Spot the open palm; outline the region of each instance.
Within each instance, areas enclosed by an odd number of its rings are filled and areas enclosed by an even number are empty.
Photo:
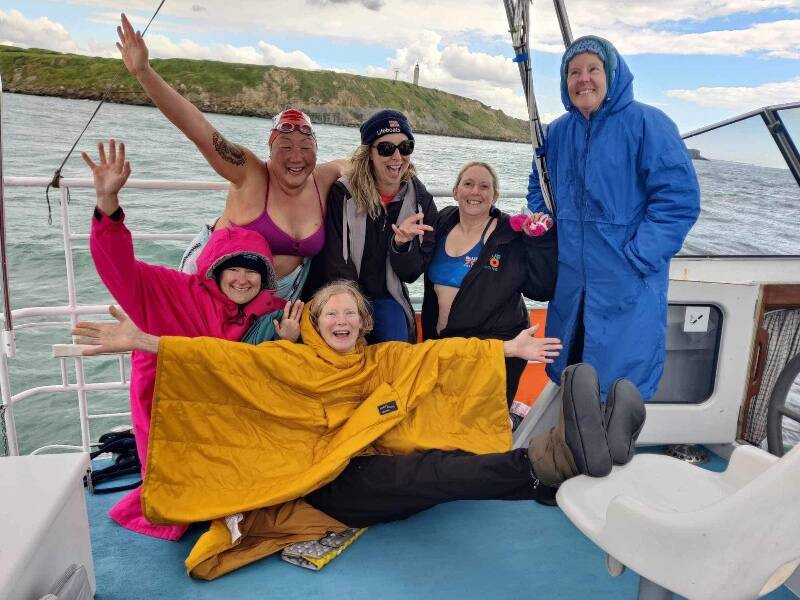
[[[147,68],[149,63],[149,52],[147,47],[140,32],[134,30],[126,15],[121,14],[121,25],[117,27],[118,36],[120,41],[116,45],[121,54],[123,62],[130,73],[136,76]]]
[[[108,215],[112,214],[118,207],[118,201],[117,194],[126,182],[131,172],[131,167],[129,162],[125,160],[125,143],[120,143],[118,149],[115,140],[111,139],[109,143],[109,152],[107,158],[103,142],[98,143],[99,162],[95,163],[85,151],[80,154],[92,171],[97,197],[97,203],[99,208]]]

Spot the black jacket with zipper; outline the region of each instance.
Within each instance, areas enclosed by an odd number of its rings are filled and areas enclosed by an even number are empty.
[[[338,279],[345,279],[358,282],[360,289],[369,300],[390,297],[386,284],[387,254],[391,267],[403,284],[415,282],[423,273],[433,255],[435,244],[434,232],[427,232],[420,243],[418,235],[410,242],[396,249],[391,245],[394,234],[391,225],[396,224],[403,198],[402,194],[398,194],[394,201],[390,202],[376,219],[367,216],[367,222],[362,262],[359,276],[351,257],[345,262],[342,250],[343,215],[344,203],[350,195],[347,189],[340,181],[331,188],[328,199],[325,234],[325,245],[321,253],[314,258],[310,278],[312,283],[306,285],[304,296],[308,297],[322,285]],[[415,186],[417,204],[424,215],[423,223],[434,226],[438,212],[432,196],[417,178],[413,178]],[[409,341],[416,341],[416,324],[410,324]],[[408,307],[412,307],[405,284],[404,294]]]
[[[512,339],[529,325],[529,316],[522,295],[534,300],[546,301],[552,298],[555,286],[557,267],[557,235],[554,227],[541,237],[531,237],[510,228],[510,216],[493,207],[489,215],[497,219],[496,227],[486,240],[477,261],[466,275],[452,303],[447,325],[440,333],[435,332],[438,319],[438,299],[433,285],[426,272],[422,319],[423,338],[471,337],[507,340]],[[458,207],[446,207],[440,212],[435,228],[436,241],[444,239],[459,222]],[[514,375],[515,381],[509,383],[515,393],[521,371],[520,367],[519,373]],[[517,367],[524,366],[524,360]]]

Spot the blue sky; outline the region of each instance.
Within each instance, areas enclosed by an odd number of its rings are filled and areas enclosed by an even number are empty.
[[[515,116],[524,117],[524,103],[508,37],[505,13],[501,2],[485,0],[308,0],[168,0],[147,36],[153,57],[177,56],[309,68],[331,69],[381,77],[411,79],[415,62],[421,63],[420,84],[475,98]],[[574,35],[595,33],[613,41],[634,71],[636,97],[667,112],[684,132],[761,106],[800,100],[800,0],[637,0],[566,0]],[[114,27],[120,12],[127,12],[141,28],[159,3],[155,0],[0,0],[0,42],[105,56],[116,56]],[[558,65],[563,48],[550,1],[537,0],[533,7],[535,85],[541,112],[548,120],[563,112],[558,91]]]

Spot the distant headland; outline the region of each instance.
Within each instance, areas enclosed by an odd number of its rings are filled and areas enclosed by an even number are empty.
[[[531,141],[528,121],[513,118],[478,101],[405,82],[318,70],[314,71],[280,67],[180,59],[152,59],[153,69],[204,112],[270,117],[289,106],[301,108],[309,114],[314,122],[355,127],[374,111],[386,107],[399,109],[407,113],[417,132],[451,136],[521,142]],[[123,104],[152,105],[137,81],[127,72],[121,60],[60,53],[44,50],[0,45],[0,69],[4,90],[18,93],[79,99],[100,99],[107,88],[109,101]]]
[[[688,151],[692,160],[708,161],[711,160],[707,158],[703,156],[702,157],[700,150],[696,149],[691,149],[691,147]]]

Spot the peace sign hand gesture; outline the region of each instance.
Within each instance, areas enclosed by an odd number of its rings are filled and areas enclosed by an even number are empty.
[[[115,141],[112,137],[109,141],[109,155],[107,160],[104,146],[102,142],[98,142],[99,164],[95,163],[85,151],[80,154],[92,171],[97,198],[97,207],[107,215],[113,214],[119,206],[118,193],[126,182],[131,172],[130,162],[125,160],[125,143],[119,143],[119,153]]]

